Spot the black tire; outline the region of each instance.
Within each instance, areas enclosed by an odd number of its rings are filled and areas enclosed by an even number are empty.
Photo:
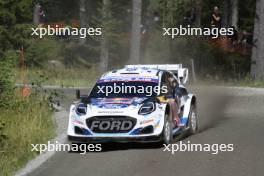
[[[168,114],[166,114],[164,118],[164,123],[162,135],[162,140],[163,144],[168,144],[172,143],[173,139],[172,127],[172,123],[170,119]]]
[[[199,128],[198,123],[198,118],[196,106],[192,105],[190,109],[188,120],[188,124],[189,130],[190,135],[198,133]]]

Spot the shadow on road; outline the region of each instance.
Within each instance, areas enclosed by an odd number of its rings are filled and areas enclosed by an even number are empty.
[[[153,149],[162,148],[163,146],[159,143],[105,143],[103,144],[102,145],[102,150],[103,148],[102,152],[114,151],[119,150],[124,150],[137,149],[141,150],[142,149]]]
[[[102,152],[101,150],[100,152],[97,153],[114,151],[127,150],[134,149],[134,150],[151,149],[156,149],[161,148],[164,146],[160,143],[142,143],[130,142],[126,143],[118,142],[104,142],[106,143],[101,143]],[[83,153],[83,151],[71,151],[68,153]],[[96,153],[98,152],[94,152],[94,151],[90,153]],[[79,144],[77,145],[82,145],[80,144]],[[89,151],[86,152],[89,153]],[[86,145],[88,145],[87,143]]]

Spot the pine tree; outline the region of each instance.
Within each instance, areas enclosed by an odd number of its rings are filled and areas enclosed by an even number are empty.
[[[254,28],[254,40],[253,38],[254,46],[252,51],[251,64],[251,75],[253,79],[258,80],[264,80],[264,36],[264,0],[257,0],[256,3],[256,14]]]
[[[142,4],[142,0],[133,0],[132,2],[133,6],[132,11],[132,36],[131,40],[130,57],[130,63],[137,64],[141,63],[140,62],[140,43],[141,31],[140,27],[141,23],[141,16]]]

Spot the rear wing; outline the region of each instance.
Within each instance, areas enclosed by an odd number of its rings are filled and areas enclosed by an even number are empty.
[[[152,64],[154,65],[126,65],[125,68],[143,68],[156,69],[169,71],[173,73],[180,81],[182,84],[186,84],[188,82],[189,78],[189,73],[188,68],[184,68],[183,69],[182,64],[160,64],[156,65]]]

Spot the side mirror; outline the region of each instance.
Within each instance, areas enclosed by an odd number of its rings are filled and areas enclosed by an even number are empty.
[[[87,95],[80,95],[80,91],[78,88],[76,91],[76,98],[81,100],[79,101],[85,104],[89,104],[90,102],[90,97]]]
[[[90,97],[87,95],[83,95],[81,96],[80,97],[80,102],[84,103],[85,104],[89,104],[90,102]]]

